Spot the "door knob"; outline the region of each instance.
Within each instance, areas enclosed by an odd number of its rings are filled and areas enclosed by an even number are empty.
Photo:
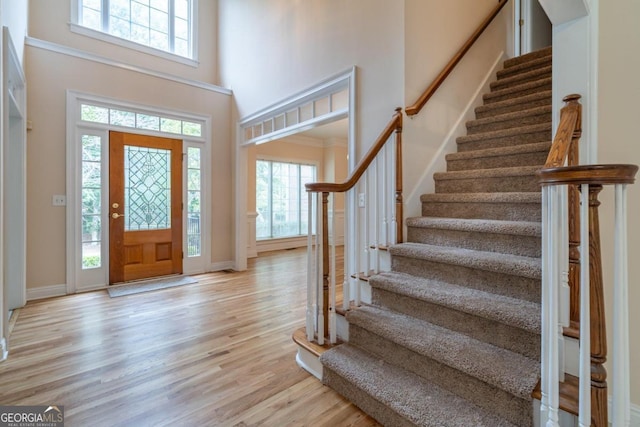
[[[126,215],[117,213],[112,213],[112,215],[111,215],[113,219],[117,219],[118,218],[123,217]]]

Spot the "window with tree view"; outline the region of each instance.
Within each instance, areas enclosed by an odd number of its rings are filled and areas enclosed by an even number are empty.
[[[113,36],[167,52],[171,52],[184,57],[193,58],[192,21],[194,0],[79,0],[78,24],[84,27],[109,34]]]
[[[101,267],[101,243],[102,237],[101,208],[102,186],[101,181],[102,177],[101,162],[101,138],[98,136],[84,134],[81,139],[82,143],[82,231],[82,268],[85,269]]]
[[[260,240],[306,235],[308,231],[308,197],[303,184],[315,181],[316,175],[316,166],[310,165],[270,161],[259,159],[256,163],[256,208],[258,215],[256,219],[256,238]]]

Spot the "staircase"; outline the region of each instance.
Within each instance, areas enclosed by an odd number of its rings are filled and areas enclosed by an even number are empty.
[[[457,139],[458,152],[447,156],[447,172],[434,174],[436,193],[422,196],[422,217],[407,219],[407,243],[390,247],[392,270],[371,277],[372,303],[347,312],[349,343],[335,347],[322,355],[323,381],[383,424],[391,426],[531,426],[533,421],[532,393],[539,379],[540,355],[541,202],[540,189],[534,174],[545,162],[551,143],[551,52],[549,48],[520,57],[507,60],[481,106],[476,109],[476,120],[467,123],[468,134]]]

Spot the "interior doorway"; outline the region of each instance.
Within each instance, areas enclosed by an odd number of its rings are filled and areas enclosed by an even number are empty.
[[[110,284],[183,273],[182,257],[182,140],[111,131],[109,135],[109,280]]]
[[[516,18],[518,22],[520,31],[519,44],[520,54],[524,54],[544,48],[552,45],[552,25],[546,13],[538,0],[517,0],[516,11]]]

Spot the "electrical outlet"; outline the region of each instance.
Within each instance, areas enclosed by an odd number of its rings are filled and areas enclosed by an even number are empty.
[[[358,205],[360,208],[364,208],[365,206],[365,193],[358,193]]]
[[[55,206],[66,206],[66,196],[64,195],[53,195],[52,198],[52,205]]]

